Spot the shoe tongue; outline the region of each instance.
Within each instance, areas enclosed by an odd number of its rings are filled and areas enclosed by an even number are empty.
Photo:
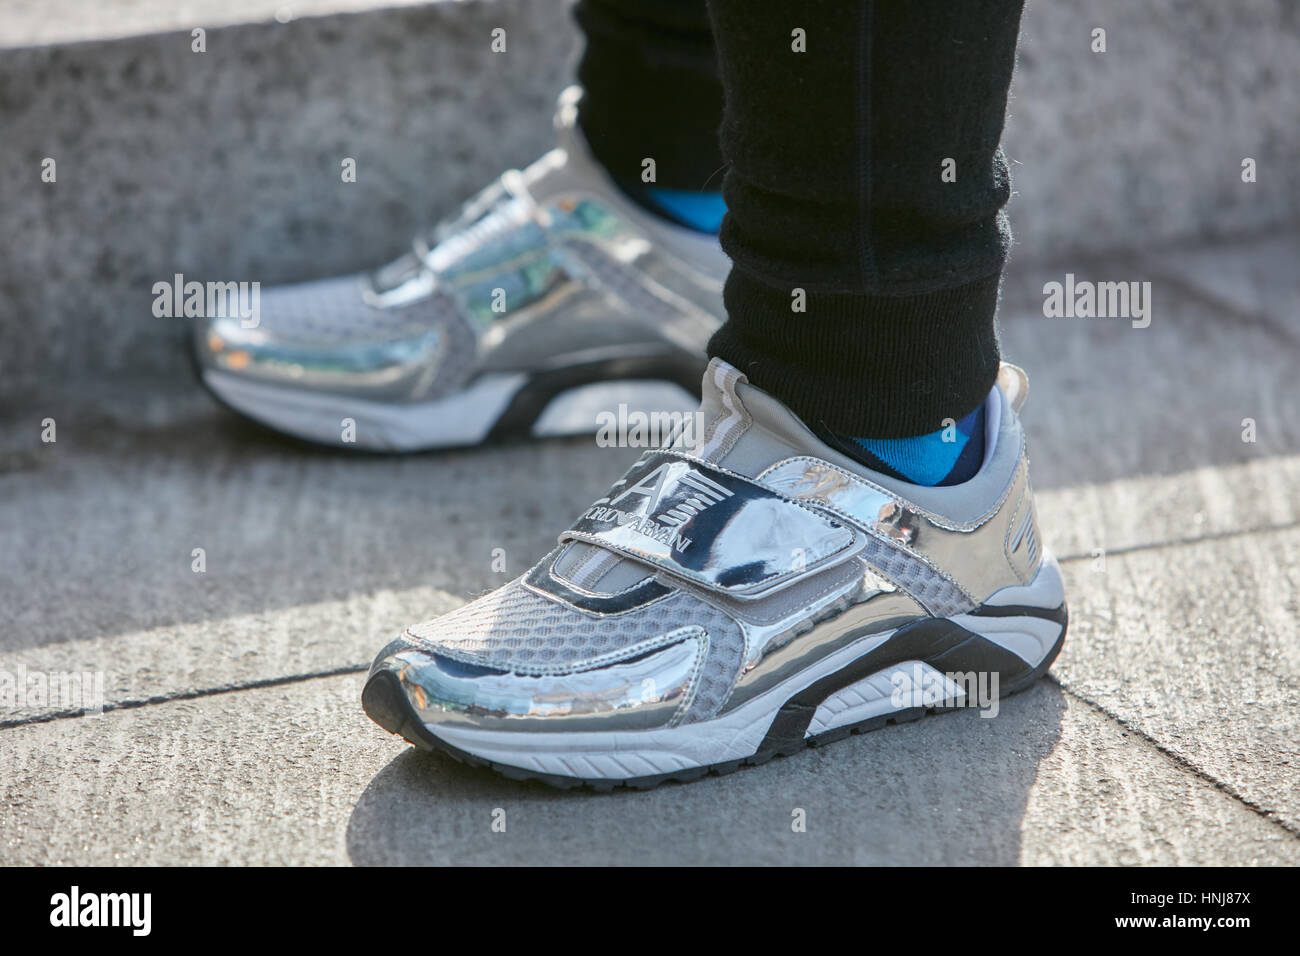
[[[805,455],[823,457],[836,454],[821,442],[784,404],[765,392],[750,385],[746,377],[734,367],[715,357],[710,363],[703,380],[699,433],[695,442],[676,442],[673,448],[750,478],[755,478],[775,462],[786,457]]]
[[[704,374],[701,389],[701,405],[690,428],[684,429],[670,445],[670,449],[692,455],[715,464],[721,464],[752,425],[752,416],[737,391],[738,385],[748,382],[744,375],[722,359],[712,358]]]

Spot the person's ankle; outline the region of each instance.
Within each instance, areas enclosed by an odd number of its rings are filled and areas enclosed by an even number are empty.
[[[647,211],[682,227],[706,234],[717,235],[727,208],[721,192],[698,190],[681,190],[661,188],[651,184],[644,184],[636,180],[626,181],[616,179],[615,183],[625,195]]]
[[[836,436],[835,446],[855,460],[873,470],[913,484],[929,486],[948,486],[966,482],[978,472],[983,462],[985,447],[985,406],[982,402],[974,411],[934,432],[909,438],[886,439]]]

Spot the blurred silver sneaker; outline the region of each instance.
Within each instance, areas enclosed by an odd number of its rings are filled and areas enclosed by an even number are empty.
[[[707,340],[722,320],[721,289],[729,264],[716,239],[656,217],[625,197],[591,156],[575,123],[578,89],[562,94],[556,116],[558,146],[523,171],[509,170],[398,261],[371,274],[263,289],[256,321],[235,317],[204,320],[195,330],[194,344],[201,381],[225,404],[262,424],[310,441],[382,451],[406,451],[477,444],[490,438],[593,432],[600,411],[632,410],[671,413],[694,408]]]
[[[717,358],[707,369],[700,415],[663,448],[647,453],[560,537],[558,546],[521,578],[443,617],[409,628],[379,653],[363,690],[362,706],[376,723],[414,743],[506,774],[562,786],[651,786],[666,780],[690,780],[940,710],[965,706],[996,717],[1001,697],[1027,686],[1047,670],[1062,646],[1068,619],[1059,567],[1042,549],[1018,413],[1028,385],[1021,370],[1005,365],[986,403],[986,455],[979,472],[965,483],[946,487],[915,486],[867,469],[824,444],[785,406]]]

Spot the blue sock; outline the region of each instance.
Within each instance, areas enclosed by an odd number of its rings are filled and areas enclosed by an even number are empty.
[[[701,232],[716,234],[719,230],[726,211],[726,205],[721,192],[708,192],[652,188],[647,190],[649,201],[670,218],[682,225]]]
[[[879,439],[857,438],[851,439],[855,456],[871,468],[910,483],[929,486],[944,486],[962,483],[975,475],[983,463],[985,444],[985,407],[982,403],[977,409],[957,422],[951,429],[942,429],[925,435],[901,439]],[[945,432],[951,440],[945,441]]]
[[[634,182],[619,181],[618,185],[631,198],[644,208],[684,227],[708,234],[717,234],[726,211],[726,205],[720,192],[666,189]]]

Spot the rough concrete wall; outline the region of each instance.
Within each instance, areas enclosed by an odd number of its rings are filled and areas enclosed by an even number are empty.
[[[152,284],[178,273],[201,280],[293,281],[374,266],[403,249],[417,226],[446,211],[509,165],[525,164],[547,146],[552,98],[567,82],[579,39],[563,0],[474,0],[209,29],[206,54],[193,53],[185,30],[100,41],[0,48],[0,379],[11,389],[42,375],[164,369],[179,362],[180,323],[151,316]],[[1207,236],[1266,231],[1300,219],[1300,190],[1292,179],[1300,149],[1300,6],[1282,1],[1102,0],[1079,4],[1030,0],[1004,144],[1014,162],[1016,258],[1042,260]],[[508,54],[492,54],[487,39],[497,25],[508,28]],[[1241,160],[1249,155],[1258,162],[1258,183],[1241,182]],[[57,160],[57,184],[40,183],[41,160]],[[357,159],[357,183],[341,182],[342,158]],[[1091,30],[1107,29],[1107,52],[1091,52]]]

